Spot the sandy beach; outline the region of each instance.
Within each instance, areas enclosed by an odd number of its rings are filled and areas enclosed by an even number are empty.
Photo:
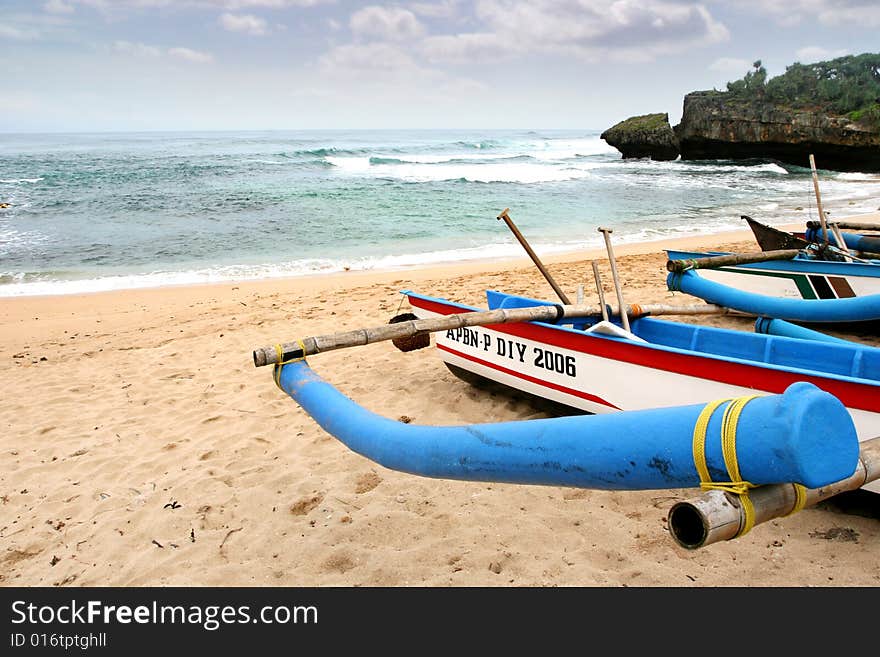
[[[705,587],[736,586],[880,586],[878,508],[844,508],[832,501],[757,527],[742,538],[691,552],[677,546],[665,527],[667,513],[674,501],[693,496],[693,490],[623,492],[433,480],[388,470],[352,452],[318,427],[295,403],[275,387],[270,369],[253,367],[253,348],[302,337],[383,324],[407,307],[398,291],[408,289],[483,306],[485,288],[552,298],[552,290],[525,255],[519,259],[387,272],[365,272],[189,287],[173,287],[70,296],[0,299],[0,366],[5,384],[0,419],[0,583],[4,586],[638,586]],[[422,424],[459,424],[543,417],[526,403],[475,389],[451,375],[432,349],[403,353],[389,342],[313,356],[308,360],[317,373],[373,412]],[[614,247],[627,303],[695,303],[699,300],[666,291],[664,247],[757,251],[749,231]],[[598,260],[609,302],[614,302],[605,250],[545,258],[546,265],[569,295],[584,283],[588,300],[596,302],[589,261]],[[751,332],[752,319],[718,316],[692,320]],[[880,345],[875,335],[854,338]]]

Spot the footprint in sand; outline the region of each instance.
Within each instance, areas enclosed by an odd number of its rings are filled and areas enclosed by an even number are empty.
[[[357,565],[354,559],[347,552],[339,552],[329,557],[323,564],[323,570],[326,572],[333,572],[344,573],[356,567]]]
[[[360,476],[357,480],[355,490],[355,494],[362,494],[370,491],[376,488],[383,480],[374,472],[370,472]]]
[[[300,516],[306,515],[323,501],[324,497],[324,493],[319,493],[314,495],[303,497],[290,506],[290,514]]]

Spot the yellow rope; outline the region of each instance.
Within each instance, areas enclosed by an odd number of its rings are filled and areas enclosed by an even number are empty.
[[[791,485],[793,485],[796,497],[795,504],[790,512],[786,516],[791,515],[800,511],[805,507],[807,502],[806,487],[796,483]]]
[[[710,483],[711,479],[708,469],[705,452],[706,433],[710,419],[715,410],[722,404],[731,400],[727,399],[721,399],[708,403],[698,417],[693,434],[693,452],[695,465],[700,478],[701,484]]]
[[[277,386],[281,389],[280,378],[283,365],[291,363],[305,360],[306,349],[303,340],[297,340],[297,343],[302,351],[303,356],[298,358],[293,358],[286,361],[283,360],[283,347],[279,344],[274,345],[276,356],[276,362],[274,368],[274,379]]]
[[[726,399],[710,402],[699,415],[693,432],[693,448],[695,465],[701,481],[701,488],[722,490],[739,496],[744,514],[744,523],[735,537],[743,536],[754,526],[755,516],[754,507],[748,495],[748,490],[755,486],[741,478],[736,452],[736,432],[739,418],[745,405],[757,396],[749,396],[733,399]],[[712,415],[719,406],[730,401],[722,416],[721,439],[722,454],[730,478],[729,482],[713,482],[709,473],[705,453],[705,442],[708,425]]]

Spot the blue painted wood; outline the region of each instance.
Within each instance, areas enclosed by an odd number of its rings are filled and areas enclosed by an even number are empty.
[[[478,481],[566,486],[614,490],[668,489],[700,486],[692,449],[692,434],[703,404],[649,410],[458,426],[427,426],[402,423],[377,415],[359,405],[320,378],[304,360],[282,366],[280,385],[321,427],[358,453],[390,469],[428,477]],[[849,413],[837,398],[804,381],[791,385],[784,394],[759,397],[744,406],[737,432],[737,451],[742,477],[754,484],[797,482],[809,487],[824,486],[850,476],[856,468],[859,450],[856,431]],[[713,415],[708,425],[706,455],[713,480],[727,481],[720,440],[724,404]]]

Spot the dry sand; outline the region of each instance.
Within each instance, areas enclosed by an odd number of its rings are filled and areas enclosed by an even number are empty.
[[[4,383],[0,443],[0,582],[4,586],[332,586],[725,586],[877,586],[880,582],[880,527],[876,502],[861,509],[829,503],[759,526],[740,539],[689,552],[677,546],[664,526],[668,508],[694,490],[624,492],[434,480],[390,471],[354,453],[321,430],[294,402],[275,387],[270,369],[253,367],[251,349],[295,338],[382,324],[402,310],[399,289],[409,289],[482,306],[486,287],[553,299],[552,290],[526,257],[517,260],[381,273],[350,272],[332,276],[70,296],[0,299],[0,366]],[[318,373],[367,408],[391,418],[409,417],[418,424],[456,424],[542,417],[527,403],[473,389],[449,373],[432,349],[405,353],[385,343],[313,356],[309,362]],[[749,232],[615,247],[627,302],[699,302],[665,290],[665,246],[757,251]],[[580,282],[595,303],[589,259],[599,260],[609,302],[614,302],[605,252],[546,258],[549,270],[571,296]],[[751,332],[752,320],[727,317],[698,320]]]

